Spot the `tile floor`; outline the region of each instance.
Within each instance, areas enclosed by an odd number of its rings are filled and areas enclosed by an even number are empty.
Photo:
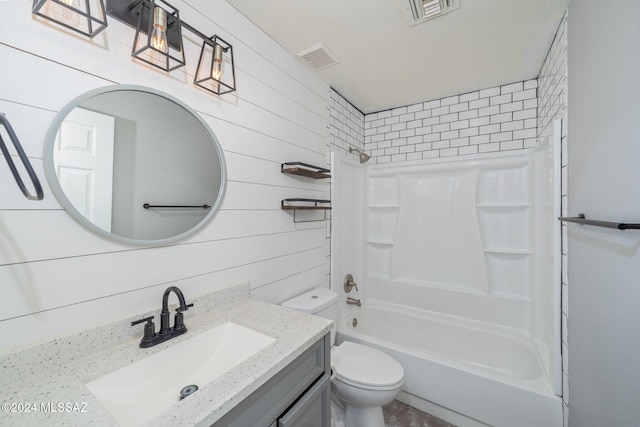
[[[412,407],[396,400],[393,400],[390,404],[383,406],[383,410],[385,425],[387,427],[456,427],[456,426]]]

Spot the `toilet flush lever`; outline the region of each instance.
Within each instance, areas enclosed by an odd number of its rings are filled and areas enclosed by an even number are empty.
[[[349,293],[355,287],[355,291],[359,291],[356,283],[354,282],[353,277],[351,274],[347,274],[344,281],[344,288],[345,292]]]

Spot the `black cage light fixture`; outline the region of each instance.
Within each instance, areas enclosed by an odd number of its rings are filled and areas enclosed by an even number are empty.
[[[167,72],[172,71],[186,65],[182,34],[183,27],[202,39],[203,43],[194,79],[194,84],[218,95],[236,91],[235,70],[232,45],[215,35],[210,38],[179,18],[179,10],[164,0],[106,0],[106,7],[103,0],[33,0],[32,13],[92,38],[107,27],[107,15],[136,29],[131,54],[135,58]]]
[[[185,58],[182,37],[182,26],[177,9],[162,0],[150,0],[150,2],[141,1],[137,8],[138,17],[132,52],[133,57],[165,71],[172,71],[185,65]],[[171,40],[168,34],[172,35]]]
[[[33,0],[32,13],[55,23],[63,27],[91,38],[94,37],[107,27],[105,6],[102,0]]]
[[[194,80],[194,84],[207,90],[219,95],[231,92],[235,90],[235,72],[232,46],[219,37],[214,36],[209,39],[204,39],[198,63]]]

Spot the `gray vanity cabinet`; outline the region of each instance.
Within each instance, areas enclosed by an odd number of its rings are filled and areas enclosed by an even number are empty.
[[[330,423],[330,338],[327,334],[323,339],[319,341],[288,365],[261,387],[240,403],[214,424],[215,427],[328,427]]]

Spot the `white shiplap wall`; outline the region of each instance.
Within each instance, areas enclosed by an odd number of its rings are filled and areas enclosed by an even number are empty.
[[[134,30],[110,18],[108,29],[91,41],[32,16],[30,0],[0,2],[0,59],[0,111],[8,116],[44,186],[46,200],[38,202],[27,201],[18,190],[4,161],[0,161],[0,290],[4,302],[0,317],[0,351],[159,308],[163,291],[170,284],[178,284],[188,298],[247,281],[251,282],[252,296],[275,303],[326,281],[326,229],[324,223],[294,224],[291,216],[280,209],[280,199],[290,197],[328,198],[328,183],[293,178],[280,173],[280,162],[299,161],[322,165],[326,158],[329,87],[224,1],[207,2],[179,1],[171,3],[180,10],[181,18],[206,34],[218,34],[234,46],[238,91],[220,98],[196,88],[191,84],[201,42],[198,38],[184,31],[187,67],[167,74],[132,60],[130,54]],[[133,84],[151,87],[173,95],[194,108],[213,129],[222,145],[228,166],[228,184],[225,200],[211,224],[198,234],[178,244],[150,248],[129,246],[105,240],[85,230],[67,215],[50,192],[43,173],[42,154],[45,134],[56,113],[72,99],[88,90],[112,84]]]

